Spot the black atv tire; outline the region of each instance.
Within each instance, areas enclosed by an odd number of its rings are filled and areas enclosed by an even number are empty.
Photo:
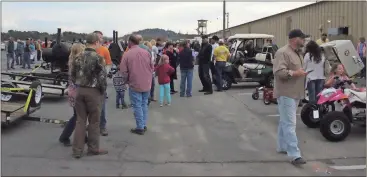
[[[323,118],[320,123],[320,131],[323,136],[328,140],[332,142],[336,142],[344,140],[349,134],[351,131],[351,124],[347,116],[342,112],[337,111],[334,111],[327,113]],[[331,126],[335,126],[338,125],[333,123],[338,123],[342,128],[339,133],[333,132],[333,127]]]
[[[30,102],[30,107],[37,107],[41,105],[43,93],[42,90],[42,86],[40,81],[39,80],[35,80],[37,81],[32,82],[30,86],[30,89],[33,89],[32,96]]]
[[[224,74],[222,77],[222,81],[223,79],[222,84],[222,89],[225,90],[229,90],[230,89],[232,85],[232,81],[231,80],[227,74]]]
[[[252,95],[252,97],[254,100],[258,100],[259,98],[259,93],[258,92],[254,92]]]
[[[300,116],[303,123],[309,128],[318,128],[320,124],[320,121],[321,117],[318,119],[313,118],[313,111],[316,110],[317,110],[317,106],[313,104],[308,103],[304,105],[301,111],[301,112]]]

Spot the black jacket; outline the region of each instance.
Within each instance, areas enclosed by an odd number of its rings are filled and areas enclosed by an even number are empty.
[[[170,66],[172,66],[175,70],[173,74],[171,75],[171,79],[177,79],[177,74],[176,70],[177,66],[178,54],[174,49],[173,52],[171,52],[167,50],[166,53],[166,54],[169,58],[169,62]]]
[[[181,69],[193,69],[194,67],[194,59],[192,55],[192,50],[190,48],[186,47],[179,53],[179,64]]]
[[[208,43],[204,44],[202,44],[202,46],[198,55],[199,60],[199,64],[209,64],[211,60],[212,49],[212,45],[211,45]]]
[[[14,53],[15,52],[14,45],[14,41],[10,41],[8,42],[7,51],[9,53]]]

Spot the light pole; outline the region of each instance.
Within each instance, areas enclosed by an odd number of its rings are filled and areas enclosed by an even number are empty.
[[[225,37],[225,31],[226,25],[225,21],[226,15],[226,4],[225,0],[223,2],[223,29],[222,33],[223,31],[222,36],[223,40]]]

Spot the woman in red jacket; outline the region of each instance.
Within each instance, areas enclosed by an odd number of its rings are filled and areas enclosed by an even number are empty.
[[[159,100],[161,108],[163,106],[164,96],[166,96],[167,100],[166,104],[169,106],[171,103],[170,84],[171,78],[170,76],[174,73],[175,69],[169,65],[169,57],[166,55],[162,55],[162,58],[161,56],[158,66],[154,69],[156,70],[156,74],[158,77],[158,82],[160,86],[160,95]]]

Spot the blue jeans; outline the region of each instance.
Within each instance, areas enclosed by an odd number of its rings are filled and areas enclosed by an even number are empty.
[[[311,80],[307,82],[307,89],[309,97],[309,102],[311,103],[315,103],[313,104],[317,103],[317,96],[322,90],[324,86],[324,82],[326,82],[322,79],[319,79],[315,80]]]
[[[64,128],[62,133],[59,138],[59,140],[64,141],[68,141],[70,140],[70,136],[71,136],[75,128],[76,122],[76,117],[77,117],[75,108],[73,108],[73,114],[72,116],[67,123]]]
[[[125,95],[125,91],[116,91],[116,105],[125,105],[124,97]]]
[[[15,59],[17,65],[22,65],[23,61],[23,53],[17,53]]]
[[[192,89],[193,73],[193,69],[181,69],[181,74],[180,91],[180,95],[181,97],[185,96],[185,91],[187,97],[191,97],[192,95]]]
[[[278,127],[278,134],[277,151],[280,152],[282,151],[287,152],[288,156],[292,158],[292,160],[294,160],[300,157],[301,157],[300,150],[298,147],[298,140],[296,134],[296,111],[298,106],[299,100],[298,100],[283,96],[281,96],[277,99],[278,103],[278,112],[279,110],[280,119]]]
[[[216,83],[215,83],[217,87],[217,88],[220,92],[222,89],[222,84],[223,86],[222,79],[222,74],[224,69],[226,65],[226,62],[222,61],[218,61],[215,63],[216,73]]]
[[[12,68],[14,67],[15,55],[15,53],[8,53],[7,56],[7,69]]]
[[[160,85],[160,96],[159,101],[161,105],[163,104],[164,100],[164,96],[166,96],[167,100],[167,104],[171,104],[171,98],[170,87],[170,83],[166,83],[168,84],[164,84]]]
[[[105,129],[106,127],[107,120],[106,119],[106,114],[105,110],[106,106],[106,94],[104,94],[102,106],[100,120],[100,129]]]
[[[129,92],[130,100],[134,113],[134,115],[136,122],[137,129],[142,130],[143,130],[146,125],[146,122],[148,118],[148,101],[150,93],[150,91],[144,92],[137,92],[130,88],[129,87]]]

